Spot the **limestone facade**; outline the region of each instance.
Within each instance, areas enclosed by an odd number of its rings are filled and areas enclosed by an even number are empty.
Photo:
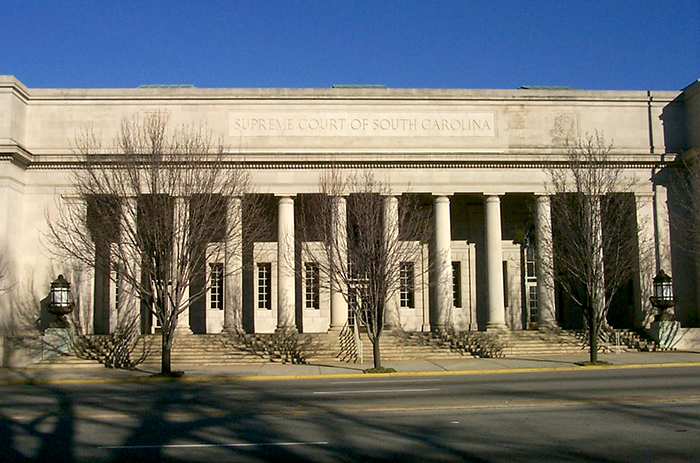
[[[332,165],[344,171],[371,169],[377,178],[387,183],[394,198],[410,191],[431,200],[434,218],[432,241],[425,244],[423,262],[413,262],[417,269],[427,267],[435,255],[446,256],[430,266],[436,269],[415,283],[411,307],[400,307],[398,319],[405,330],[428,330],[452,323],[460,329],[527,329],[550,324],[575,327],[581,323],[567,311],[552,287],[528,239],[545,244],[546,238],[532,236],[539,223],[550,221],[547,178],[542,167],[564,159],[563,141],[599,132],[613,144],[613,155],[625,163],[625,174],[641,179],[634,194],[642,231],[654,241],[656,263],[650,272],[642,268],[626,301],[611,316],[622,327],[640,326],[648,303],[645,292],[657,267],[675,276],[696,264],[686,259],[678,265],[673,258],[682,250],[673,244],[665,186],[650,180],[666,163],[682,153],[698,154],[700,147],[700,84],[696,83],[682,91],[592,91],[542,88],[497,90],[352,88],[304,89],[213,89],[185,88],[87,89],[29,89],[12,76],[0,76],[0,247],[7,265],[7,280],[12,286],[1,298],[4,319],[21,305],[45,298],[51,281],[60,273],[71,273],[66,263],[53,260],[44,238],[47,214],[55,213],[56,196],[71,192],[70,173],[78,161],[71,148],[77,134],[90,123],[107,142],[117,133],[122,119],[150,111],[167,111],[174,124],[206,123],[249,168],[255,190],[277,203],[269,218],[276,223],[278,241],[256,243],[255,262],[250,274],[226,277],[223,302],[212,309],[212,296],[189,312],[188,319],[193,333],[218,332],[240,323],[247,331],[270,332],[280,327],[294,327],[306,332],[322,332],[343,326],[348,318],[347,304],[336,294],[323,290],[315,304],[307,304],[303,273],[288,266],[292,262],[295,204],[317,191],[320,175]],[[78,275],[81,308],[94,329],[95,319],[110,320],[110,296],[98,298],[93,274]],[[695,283],[681,277],[675,282],[679,301],[677,316],[684,326],[698,326],[698,304]],[[224,264],[236,267],[243,257],[234,251]],[[229,214],[240,214],[240,204],[233,205]],[[110,330],[108,321],[99,330]],[[341,197],[337,207],[346,207]]]

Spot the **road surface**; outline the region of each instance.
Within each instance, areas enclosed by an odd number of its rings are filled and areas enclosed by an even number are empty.
[[[700,367],[613,369],[496,374],[379,376],[260,381],[225,380],[206,382],[78,383],[0,387],[0,460],[5,461],[345,461],[349,462],[392,461],[542,461],[673,462],[700,461]]]

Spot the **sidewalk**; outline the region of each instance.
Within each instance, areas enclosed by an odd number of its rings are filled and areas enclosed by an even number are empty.
[[[466,374],[506,373],[532,371],[573,370],[585,367],[576,366],[576,362],[587,361],[588,355],[583,353],[574,355],[525,358],[507,358],[485,359],[473,358],[428,360],[422,359],[399,361],[386,361],[383,366],[395,368],[398,375]],[[189,381],[224,380],[247,380],[298,379],[334,375],[350,376],[364,375],[363,370],[373,366],[370,361],[363,364],[334,363],[295,365],[268,362],[258,364],[225,366],[173,365],[174,370],[182,370],[186,373],[181,379]],[[99,363],[76,366],[62,365],[34,365],[23,368],[0,368],[0,386],[24,383],[65,383],[127,381],[147,381],[155,371],[108,369]],[[613,366],[603,366],[598,368],[626,368],[690,366],[700,366],[700,352],[642,352],[614,354],[600,354],[598,359],[609,362]]]

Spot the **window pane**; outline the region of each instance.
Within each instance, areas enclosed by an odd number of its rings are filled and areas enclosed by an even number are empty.
[[[257,266],[257,278],[258,300],[258,309],[264,309],[271,310],[271,263],[259,263]]]
[[[223,273],[223,263],[212,263],[210,266],[210,309],[215,310],[223,310],[223,286],[224,282]]]
[[[415,308],[414,297],[414,264],[410,262],[403,262],[400,267],[400,306],[406,308]]]
[[[305,264],[305,276],[304,280],[305,286],[305,308],[310,309],[320,309],[319,298],[320,281],[319,274],[319,268],[318,263],[311,262]]]
[[[456,261],[452,262],[453,282],[453,306],[458,308],[462,307],[461,282],[461,261]]]

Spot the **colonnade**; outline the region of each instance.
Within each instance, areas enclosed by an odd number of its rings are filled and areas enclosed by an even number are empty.
[[[452,230],[449,194],[433,194],[434,227],[433,242],[434,255],[433,270],[435,294],[430,320],[425,320],[424,325],[436,330],[444,329],[452,323],[453,301]],[[486,330],[507,330],[504,292],[501,210],[501,194],[484,195],[484,251],[486,267]],[[296,277],[295,267],[294,214],[295,198],[290,195],[277,197],[277,330],[295,329]],[[535,258],[539,327],[556,327],[553,273],[552,225],[550,196],[538,195],[535,199],[535,236],[537,247]],[[226,270],[224,316],[224,331],[240,330],[242,324],[242,250],[233,243],[226,243]],[[346,324],[348,315],[348,304],[339,281],[332,279],[330,283],[330,330],[339,330]],[[347,241],[347,201],[345,197],[337,197],[332,200],[332,229],[336,239],[342,243]],[[386,196],[383,202],[385,240],[398,240],[398,196]],[[648,219],[655,225],[659,213],[651,195],[636,195],[638,225],[645,233],[654,229],[640,223]],[[241,198],[230,198],[227,210],[229,226],[238,228],[234,235],[241,232],[242,216]],[[399,300],[387,301],[386,323],[388,327],[399,323]],[[646,297],[643,287],[645,277],[640,273],[637,284],[637,313],[643,313],[642,306]],[[185,200],[179,199],[175,202],[175,214],[188,213]],[[660,265],[658,240],[656,239],[656,266]],[[347,261],[347,256],[335,255],[336,259]],[[185,321],[188,316],[186,312],[181,317]],[[187,323],[181,323],[184,329]]]
[[[434,195],[434,242],[435,256],[434,269],[436,292],[434,314],[432,328],[440,331],[452,323],[453,293],[451,244],[452,239],[449,195]],[[487,264],[488,318],[487,329],[500,330],[506,329],[502,260],[501,200],[499,195],[487,195],[485,199],[485,249]],[[295,327],[295,272],[291,265],[294,260],[294,197],[281,195],[278,199],[278,260],[277,329],[289,329]],[[551,255],[551,238],[544,235],[548,229],[551,236],[551,219],[548,196],[539,196],[537,202],[538,242],[550,247],[537,253],[538,279],[551,279],[551,272],[546,270],[546,266],[551,264],[551,259],[541,259],[540,255]],[[338,330],[347,322],[348,306],[338,281],[332,281],[330,299],[330,330]],[[538,285],[539,314],[542,325],[555,325],[553,284]],[[398,239],[398,196],[388,196],[383,200],[384,216],[384,235],[387,240]],[[344,197],[335,197],[333,201],[333,230],[340,240],[346,240],[347,202]],[[387,302],[386,324],[389,328],[398,323],[398,294]],[[340,259],[348,256],[333,256]]]

